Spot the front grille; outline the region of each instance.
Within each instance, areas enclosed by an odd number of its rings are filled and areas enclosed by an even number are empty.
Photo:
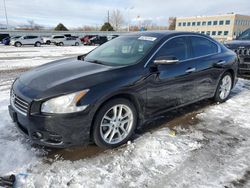
[[[239,48],[234,50],[236,54],[238,54],[240,56],[246,56],[250,55],[250,49],[249,48],[245,48],[241,49],[243,48]]]
[[[12,106],[15,108],[21,113],[25,115],[27,115],[29,110],[29,103],[20,97],[13,93],[12,92],[11,100]]]

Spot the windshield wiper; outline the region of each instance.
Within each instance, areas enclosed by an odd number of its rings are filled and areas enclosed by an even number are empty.
[[[104,62],[97,60],[84,60],[91,63],[92,63],[105,65]]]

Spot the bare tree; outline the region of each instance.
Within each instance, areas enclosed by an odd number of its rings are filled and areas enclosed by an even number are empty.
[[[35,25],[35,24],[34,20],[27,20],[27,21],[29,25],[30,29],[33,29]]]
[[[176,17],[170,17],[168,23],[169,21],[169,28],[167,29],[171,30],[175,30],[176,26]]]
[[[121,11],[117,9],[113,11],[110,17],[110,22],[112,26],[113,26],[116,31],[119,30],[124,23],[124,18],[121,12],[119,12]]]

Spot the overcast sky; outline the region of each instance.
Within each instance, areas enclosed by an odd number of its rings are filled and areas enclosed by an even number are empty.
[[[15,25],[27,23],[27,20],[33,20],[38,24],[49,26],[54,26],[60,22],[64,24],[68,27],[77,27],[85,25],[100,25],[105,21],[108,9],[111,13],[115,9],[119,9],[124,15],[126,22],[130,20],[135,23],[138,15],[142,19],[149,19],[154,21],[158,25],[166,25],[169,16],[176,16],[178,17],[206,15],[221,14],[232,12],[250,15],[250,0],[6,0],[6,5],[9,21],[10,23]],[[5,0],[0,0],[0,24],[5,24],[5,18],[3,2]]]

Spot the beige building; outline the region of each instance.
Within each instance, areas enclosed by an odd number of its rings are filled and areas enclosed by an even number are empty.
[[[240,34],[247,29],[250,28],[250,16],[244,15],[235,14],[231,13],[231,14],[220,15],[208,16],[197,16],[195,17],[177,18],[176,23],[176,30],[181,31],[188,31],[197,32],[199,33],[206,34],[220,41],[231,40]]]

